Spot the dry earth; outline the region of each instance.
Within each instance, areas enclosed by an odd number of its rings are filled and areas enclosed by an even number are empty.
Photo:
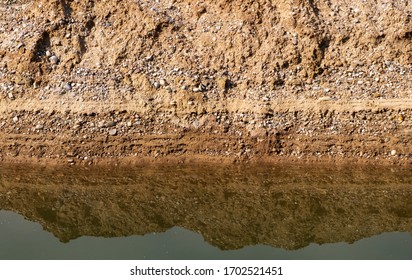
[[[0,156],[3,161],[38,161],[77,164],[92,164],[109,160],[125,162],[160,161],[308,161],[359,162],[408,165],[412,163],[412,67],[412,2],[402,0],[358,0],[346,2],[334,0],[246,1],[189,1],[185,0],[167,1],[64,1],[4,1],[0,2]]]

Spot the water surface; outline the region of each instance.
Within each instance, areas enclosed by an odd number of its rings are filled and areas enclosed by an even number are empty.
[[[294,166],[272,167],[258,166],[151,166],[131,168],[57,168],[9,167],[0,168],[0,259],[412,259],[412,175],[410,169],[379,168],[359,169],[315,166],[311,168]]]

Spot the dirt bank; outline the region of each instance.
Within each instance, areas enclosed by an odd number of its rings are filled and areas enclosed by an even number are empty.
[[[412,164],[412,68],[412,3],[400,0],[354,1],[347,3],[335,0],[303,1],[184,1],[3,1],[0,5],[0,156],[3,161],[40,161],[70,164],[90,164],[110,160],[127,162],[156,161],[304,161],[363,162],[381,164]]]

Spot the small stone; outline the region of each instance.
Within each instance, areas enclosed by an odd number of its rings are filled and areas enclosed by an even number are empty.
[[[363,62],[359,60],[354,60],[352,64],[354,67],[359,66],[364,66],[364,62]],[[359,23],[357,22],[356,21],[355,19],[355,22],[356,23]]]
[[[56,56],[51,56],[49,59],[49,61],[53,64],[58,64],[59,62],[59,58]]]
[[[111,136],[115,136],[117,134],[117,130],[116,129],[112,129],[109,131],[109,135]]]
[[[204,6],[200,6],[202,7],[198,7],[195,12],[196,12],[196,16],[199,17],[203,14],[206,13],[206,7]]]
[[[322,101],[330,101],[334,100],[330,97],[324,96],[326,97],[321,97],[317,100]]]
[[[164,79],[160,79],[160,80],[159,82],[160,86],[165,86],[167,84],[165,80]]]
[[[40,130],[44,128],[44,126],[40,124],[38,124],[35,128],[36,130]]]
[[[69,91],[73,88],[72,87],[70,83],[66,83],[63,87],[63,88],[65,91]]]
[[[196,121],[193,121],[192,126],[193,124],[193,127],[197,129],[198,127],[199,129],[200,124],[198,120],[194,120]]]
[[[9,92],[8,95],[9,99],[14,100],[14,96],[12,92]]]
[[[229,86],[229,82],[227,78],[223,77],[217,80],[217,87],[221,90],[227,90],[228,86]]]
[[[394,156],[398,153],[397,152],[396,150],[392,150],[391,153],[392,156]]]
[[[116,126],[116,122],[112,121],[109,121],[105,123],[104,126],[108,128]]]
[[[157,82],[154,82],[153,86],[157,89],[160,87],[160,83],[156,81]]]
[[[46,57],[50,58],[52,55],[50,51],[48,49],[46,52]]]
[[[67,159],[68,164],[69,163],[73,163],[75,161],[72,159]]]
[[[194,92],[198,92],[201,90],[197,87],[195,87],[191,90]]]
[[[98,122],[97,126],[100,128],[104,128],[105,126],[105,121],[101,121],[99,122]]]
[[[17,122],[19,120],[17,116],[16,115],[13,119],[13,122]]]
[[[131,121],[128,121],[127,124],[128,127],[132,127],[132,125],[133,125]]]

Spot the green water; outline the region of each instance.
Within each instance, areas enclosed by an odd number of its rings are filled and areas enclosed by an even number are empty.
[[[308,167],[286,166],[277,167],[259,166],[150,166],[131,168],[89,168],[51,168],[3,166],[0,171],[0,259],[412,259],[412,171],[407,168],[354,168],[315,166]]]

